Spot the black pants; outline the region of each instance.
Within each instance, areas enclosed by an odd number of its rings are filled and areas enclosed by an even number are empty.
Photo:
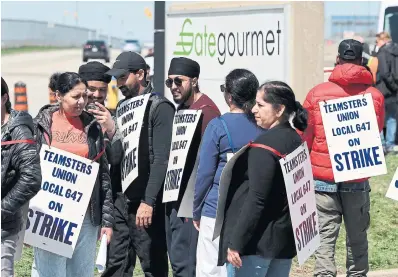
[[[196,265],[196,252],[198,236],[198,232],[193,225],[192,219],[177,217],[178,208],[174,202],[166,204],[166,232],[168,253],[173,272],[173,277],[195,277]]]
[[[122,195],[118,196],[115,202],[115,224],[112,239],[108,251],[108,258],[107,267],[102,277],[132,277],[136,263],[136,255],[140,260],[142,269],[146,277],[168,277],[168,268],[167,251],[165,239],[164,205],[159,205],[155,208],[152,220],[152,225],[146,229],[138,229],[135,224],[136,220],[136,213],[140,203],[126,203]]]

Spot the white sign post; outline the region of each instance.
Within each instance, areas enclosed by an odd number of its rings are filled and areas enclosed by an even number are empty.
[[[386,174],[387,170],[378,125],[371,94],[368,93],[363,95],[341,98],[319,103],[323,123],[335,180],[337,182],[341,182]]]
[[[394,200],[398,201],[398,168],[397,168],[395,173],[391,182],[388,190],[386,194],[386,197],[390,198]]]
[[[132,98],[125,101],[119,105],[116,112],[117,118],[117,123],[120,131],[123,135],[123,143],[124,155],[121,168],[122,189],[124,193],[130,185],[138,176],[138,161],[139,163],[138,154],[139,144],[142,126],[148,101],[150,97],[150,94],[143,95]]]
[[[302,265],[316,250],[320,246],[319,224],[316,203],[312,170],[308,148],[306,142],[294,151],[285,157],[279,160],[283,172],[287,196],[289,204],[290,215],[295,239],[298,259],[299,264]]]
[[[260,3],[258,6],[221,9],[214,8],[195,12],[189,9],[166,13],[166,26],[167,34],[165,44],[165,57],[166,75],[172,58],[177,57],[185,57],[197,61],[201,67],[200,83],[202,91],[218,91],[220,86],[224,81],[229,72],[236,68],[245,68],[254,73],[261,82],[271,79],[281,80],[289,82],[289,66],[288,62],[289,44],[290,15],[288,5],[266,6]],[[229,110],[222,93],[213,93],[208,95],[220,109],[221,114]],[[165,89],[165,96],[172,101],[172,95],[169,89]]]
[[[174,201],[178,199],[180,187],[182,179],[187,156],[197,126],[202,112],[201,110],[181,110],[176,113],[174,118],[172,140],[170,150],[170,156],[165,180],[163,198],[163,203]]]
[[[99,169],[99,164],[71,153],[52,147],[46,145],[42,145],[40,154],[42,174],[42,184],[41,189],[35,197],[30,200],[25,236],[24,242],[28,244],[71,259],[78,238],[80,233],[81,227],[98,173]]]

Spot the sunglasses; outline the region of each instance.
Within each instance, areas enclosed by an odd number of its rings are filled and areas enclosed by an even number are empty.
[[[173,78],[175,79],[170,78],[166,79],[165,83],[166,87],[171,88],[173,84],[173,81],[176,86],[181,86],[183,81],[181,78],[177,77]]]
[[[223,85],[220,85],[220,88],[221,92],[225,92],[226,90],[225,84],[221,84]]]
[[[98,90],[100,93],[106,93],[108,89],[109,88],[101,88],[90,86],[88,88],[89,91],[94,93],[95,92]]]

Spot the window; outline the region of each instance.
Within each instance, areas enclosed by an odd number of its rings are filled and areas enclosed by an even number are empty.
[[[106,44],[105,43],[104,41],[88,41],[87,44],[90,45],[94,45],[98,47],[98,46],[102,46]]]
[[[384,21],[384,30],[388,32],[391,36],[393,41],[397,43],[398,43],[398,6],[394,6],[396,7],[390,7],[386,8],[385,12]]]

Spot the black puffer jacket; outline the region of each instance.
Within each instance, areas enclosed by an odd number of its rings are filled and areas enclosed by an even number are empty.
[[[40,157],[36,149],[36,145],[23,142],[14,144],[1,146],[1,218],[2,238],[18,233],[22,226],[22,216],[21,207],[37,194],[41,187],[41,179]],[[28,113],[11,110],[9,121],[2,127],[2,142],[10,141],[27,140],[33,141],[34,126],[32,118]]]
[[[91,221],[94,226],[102,225],[102,227],[113,227],[114,220],[113,211],[113,201],[110,180],[109,167],[106,154],[105,152],[99,160],[100,166],[99,171],[89,204],[91,216]],[[89,144],[89,150],[88,159],[94,159],[105,147],[103,134],[99,124],[92,115],[84,111],[80,117],[85,128],[85,132],[87,135],[87,140]],[[39,112],[34,121],[36,138],[39,150],[42,144],[47,144],[46,140],[44,136],[44,132],[47,134],[51,144],[52,138],[51,126],[52,124],[52,114],[60,109],[58,105],[45,105]]]

